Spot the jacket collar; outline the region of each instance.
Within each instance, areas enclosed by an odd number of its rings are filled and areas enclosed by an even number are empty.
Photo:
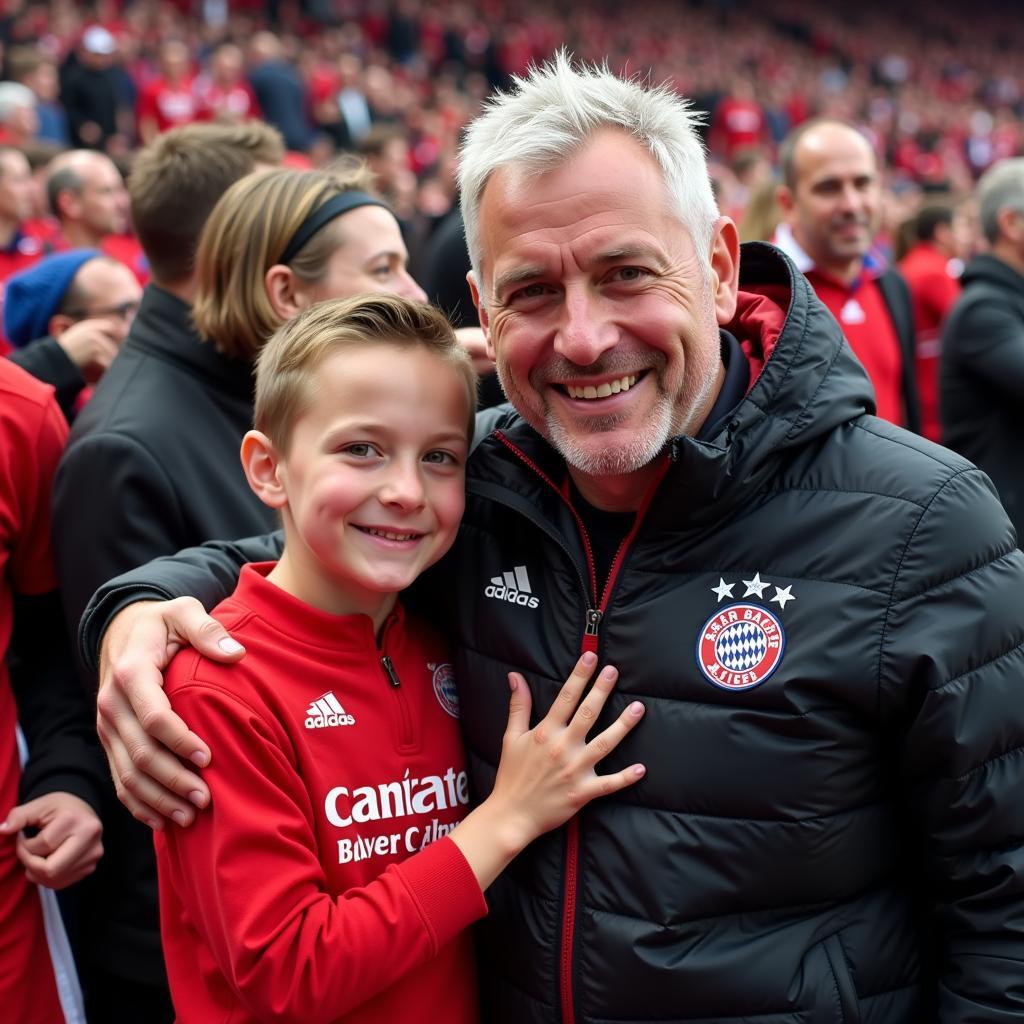
[[[218,390],[251,403],[253,396],[253,368],[250,362],[227,357],[197,332],[192,322],[191,307],[181,299],[157,285],[150,283],[144,289],[140,307],[125,342],[125,349],[138,351],[175,365],[189,374],[202,377]]]

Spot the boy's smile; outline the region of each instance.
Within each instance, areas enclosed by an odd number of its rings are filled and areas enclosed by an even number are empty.
[[[284,554],[269,578],[306,602],[335,614],[365,613],[379,626],[394,604],[395,595],[444,554],[453,542],[463,510],[468,411],[466,387],[459,373],[435,354],[415,345],[369,344],[334,352],[316,370],[308,387],[309,405],[296,417],[286,455],[277,457],[276,474],[282,490],[286,540]]]

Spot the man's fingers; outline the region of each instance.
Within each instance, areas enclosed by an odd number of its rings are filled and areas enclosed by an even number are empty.
[[[204,806],[209,800],[208,788],[191,773],[186,772],[176,758],[166,752],[155,758],[143,772],[135,763],[128,748],[117,735],[111,734],[105,740],[118,799],[139,820],[156,830],[160,830],[169,819],[180,825],[189,825],[194,819],[196,806]],[[186,792],[185,799],[146,773],[155,771],[165,772],[165,777],[175,777],[176,772],[197,779],[196,789]],[[179,784],[187,791],[187,785],[178,779]]]
[[[195,598],[178,598],[161,606],[167,628],[167,633],[176,651],[181,645],[190,645],[212,660],[223,662],[234,662],[243,656],[244,649],[217,620],[208,615]]]
[[[93,872],[103,852],[102,844],[93,841],[95,837],[75,833],[66,838],[53,853],[43,856],[31,851],[30,840],[18,839],[17,855],[30,881],[36,884],[58,889],[63,888]]]
[[[4,834],[13,834],[19,832],[30,824],[32,819],[31,801],[30,803],[14,807],[10,811],[0,826],[0,831]]]
[[[586,652],[580,657],[568,678],[560,690],[546,716],[547,721],[553,724],[564,726],[571,720],[576,711],[582,694],[597,664],[597,656],[591,652]]]
[[[528,731],[530,727],[529,722],[532,705],[532,697],[525,679],[519,672],[509,672],[508,677],[511,691],[510,696],[508,722],[506,732],[506,738],[514,738]]]
[[[637,701],[633,701],[623,711],[614,722],[591,740],[586,747],[588,757],[592,764],[596,764],[614,750],[625,737],[639,722],[642,718],[644,713],[644,705]]]

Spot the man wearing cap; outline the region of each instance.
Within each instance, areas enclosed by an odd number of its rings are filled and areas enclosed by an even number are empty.
[[[72,144],[77,147],[106,149],[110,140],[118,133],[118,85],[113,63],[117,47],[116,40],[108,30],[100,26],[92,26],[85,31],[76,52],[76,62],[69,66],[62,76],[61,89],[61,101],[67,112]]]
[[[62,410],[69,421],[84,388],[99,381],[123,343],[140,302],[142,288],[129,268],[94,249],[75,249],[49,256],[8,280],[4,297],[4,333],[15,350],[10,358],[31,374],[54,387]]]

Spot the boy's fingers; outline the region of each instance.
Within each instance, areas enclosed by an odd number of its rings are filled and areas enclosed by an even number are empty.
[[[586,746],[587,755],[592,765],[597,763],[615,749],[626,735],[639,723],[644,713],[644,705],[637,701],[632,701],[613,723],[592,739]]]
[[[595,797],[607,796],[620,791],[639,782],[646,775],[646,767],[642,764],[635,764],[620,771],[606,775],[595,776],[596,791],[591,795]]]
[[[0,830],[5,834],[11,834],[19,832],[27,826],[32,820],[31,802],[28,804],[20,805],[11,809],[0,827]]]
[[[524,677],[519,672],[510,672],[508,676],[510,687],[509,713],[506,734],[510,738],[521,735],[529,730],[529,723],[532,706],[532,696]]]
[[[597,655],[591,652],[586,652],[578,660],[570,675],[559,692],[545,718],[553,724],[564,726],[571,720],[576,711],[581,696],[597,664]]]
[[[593,727],[618,679],[618,670],[609,665],[604,667],[598,675],[591,690],[579,704],[568,726],[568,732],[581,743]]]

